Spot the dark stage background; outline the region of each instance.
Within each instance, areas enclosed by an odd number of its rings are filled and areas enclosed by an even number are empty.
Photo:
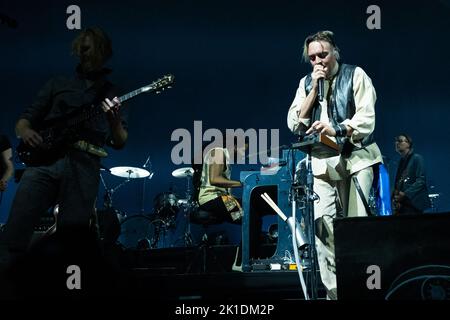
[[[308,34],[325,29],[334,30],[342,61],[361,66],[371,78],[378,93],[376,138],[391,171],[395,170],[398,158],[394,149],[394,136],[405,131],[413,137],[416,151],[425,156],[430,192],[442,194],[437,203],[438,211],[450,211],[449,126],[449,60],[450,0],[432,0],[419,3],[407,1],[207,1],[128,1],[1,1],[0,12],[17,20],[19,26],[14,29],[0,23],[0,51],[1,129],[15,145],[14,124],[23,108],[33,100],[37,92],[47,79],[55,75],[72,73],[75,60],[70,54],[70,43],[77,32],[66,29],[66,8],[73,3],[81,7],[82,28],[94,25],[104,28],[113,39],[114,55],[109,64],[114,70],[111,79],[127,91],[140,87],[167,73],[175,74],[176,82],[174,88],[159,95],[140,95],[129,104],[129,140],[125,150],[112,152],[102,163],[106,166],[141,166],[150,155],[154,177],[147,181],[144,196],[142,179],[132,180],[115,193],[114,206],[128,215],[153,212],[153,198],[159,193],[172,189],[183,197],[186,180],[173,178],[170,173],[179,166],[172,164],[170,156],[175,143],[169,139],[176,128],[185,128],[192,132],[194,120],[203,120],[203,128],[280,129],[280,145],[295,141],[287,127],[286,116],[300,79],[310,70],[310,66],[301,61],[302,42]],[[370,30],[366,27],[367,7],[376,3],[381,9],[381,30]],[[11,182],[1,205],[0,223],[6,220],[16,186]],[[231,226],[226,231],[231,242],[239,241],[239,227]],[[109,188],[118,185],[123,179],[103,174]],[[234,167],[234,177],[238,179],[240,171],[251,166]],[[184,228],[181,216],[177,230]],[[100,200],[104,194],[102,186],[99,191]]]

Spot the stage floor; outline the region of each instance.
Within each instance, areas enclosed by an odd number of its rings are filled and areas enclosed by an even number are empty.
[[[236,250],[236,246],[223,245],[219,246],[211,246],[207,252],[206,260],[203,260],[202,252],[197,251],[197,247],[183,248],[172,248],[141,251],[127,250],[123,252],[122,263],[127,266],[126,282],[120,291],[131,291],[139,297],[147,295],[159,300],[237,300],[279,300],[288,299],[300,300],[304,299],[300,283],[299,275],[296,270],[281,270],[273,271],[269,270],[244,272],[232,271]],[[318,291],[320,298],[324,298],[326,294],[320,285]],[[273,252],[275,247],[265,247],[267,253]],[[306,278],[309,271],[305,271]],[[267,261],[268,259],[254,261]]]

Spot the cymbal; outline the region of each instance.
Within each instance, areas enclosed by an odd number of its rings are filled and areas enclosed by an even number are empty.
[[[135,167],[120,166],[118,167],[114,167],[110,169],[111,174],[120,177],[132,179],[149,177],[150,173],[150,172],[144,169]]]
[[[183,167],[185,168],[180,168],[175,170],[172,172],[172,176],[178,178],[184,178],[189,176],[193,176],[194,171],[193,168],[189,167]]]

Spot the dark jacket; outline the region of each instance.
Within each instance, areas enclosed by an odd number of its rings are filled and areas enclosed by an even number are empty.
[[[423,157],[412,150],[409,154],[401,159],[397,171],[395,182],[395,188],[399,191],[404,192],[407,199],[405,199],[405,203],[412,206],[419,211],[423,211],[431,206],[431,204],[428,195],[428,191],[426,183],[426,177],[424,161]]]

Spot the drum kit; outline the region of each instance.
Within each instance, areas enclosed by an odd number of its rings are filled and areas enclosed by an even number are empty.
[[[154,249],[167,246],[166,237],[168,230],[175,228],[178,213],[183,212],[186,219],[187,219],[183,239],[186,246],[192,245],[192,239],[190,231],[189,214],[195,205],[192,199],[191,188],[191,181],[194,171],[191,167],[178,168],[171,173],[174,178],[186,179],[186,187],[185,198],[181,198],[171,191],[157,194],[153,202],[153,210],[151,214],[144,214],[145,185],[145,181],[152,178],[155,173],[148,167],[149,158],[142,167],[120,166],[110,168],[102,167],[100,176],[105,192],[103,205],[105,209],[97,211],[104,214],[113,212],[117,223],[115,223],[120,225],[120,232],[116,239],[123,247],[131,249]],[[119,189],[131,181],[137,179],[144,179],[144,185],[143,189],[141,214],[137,214],[128,216],[124,213],[114,209],[113,204],[113,196]],[[125,179],[118,184],[112,188],[108,187],[102,174],[105,171],[114,176]],[[110,217],[101,217],[99,214],[99,223],[104,220],[111,221]]]

